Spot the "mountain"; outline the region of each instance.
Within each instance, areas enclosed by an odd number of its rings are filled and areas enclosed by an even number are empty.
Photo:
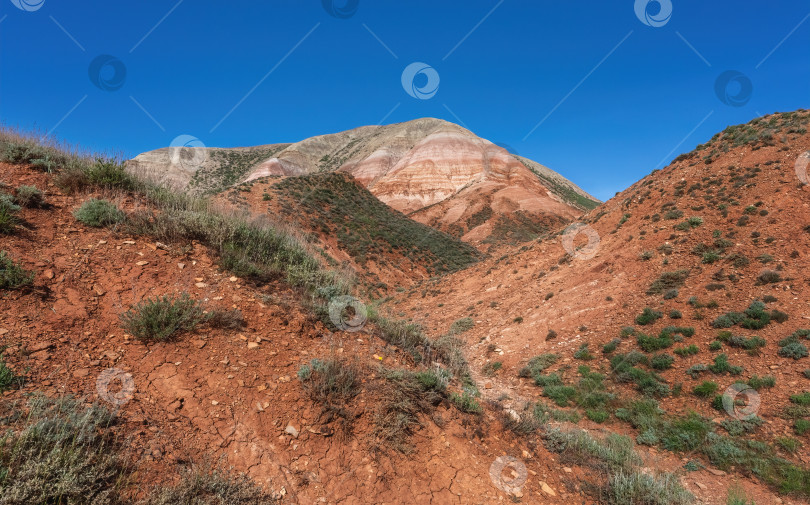
[[[143,174],[160,174],[160,178],[198,193],[209,194],[221,192],[230,187],[270,176],[300,176],[328,172],[342,172],[350,175],[384,203],[416,220],[472,242],[478,242],[500,235],[520,241],[527,234],[532,237],[570,220],[598,204],[597,200],[563,177],[540,164],[521,158],[457,125],[435,118],[424,118],[403,123],[381,126],[366,126],[343,132],[313,137],[293,144],[274,144],[255,147],[226,149],[197,147],[160,149],[141,154],[129,162],[130,170]]]
[[[546,234],[488,255],[444,232],[410,218],[440,208],[445,200],[405,213],[386,205],[350,171],[332,169],[295,175],[265,174],[247,181],[255,164],[291,147],[284,144],[228,151],[230,162],[205,165],[203,170],[169,172],[172,182],[212,193],[204,199],[142,183],[113,161],[81,156],[6,130],[0,131],[0,366],[0,427],[11,450],[2,454],[4,496],[15,502],[190,503],[516,503],[649,504],[806,503],[810,495],[810,260],[809,110],[768,115],[727,129],[573,221],[562,219]],[[347,266],[376,283],[380,291],[364,290]],[[175,152],[182,166],[204,151]],[[462,189],[444,200],[467,197]]]
[[[498,370],[484,396],[493,399],[509,395],[506,407],[519,410],[526,402],[549,401],[614,429],[638,428],[639,443],[669,449],[728,471],[735,466],[757,480],[797,492],[802,485],[790,482],[773,458],[789,457],[810,462],[806,433],[810,427],[809,395],[810,279],[807,274],[810,245],[810,187],[807,182],[810,110],[767,115],[726,129],[583,216],[577,225],[481,262],[466,270],[418,284],[396,295],[396,304],[409,318],[434,331],[464,317],[474,321],[474,327],[464,335],[472,370]],[[642,414],[626,404],[631,398],[650,402]],[[737,398],[733,389],[725,408],[722,397],[731,386],[749,391]],[[691,443],[676,442],[673,436],[697,437]],[[678,432],[689,423],[701,434]],[[802,444],[801,448],[786,450],[782,444]]]

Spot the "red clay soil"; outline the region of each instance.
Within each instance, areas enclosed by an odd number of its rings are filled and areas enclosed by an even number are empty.
[[[23,209],[26,231],[2,238],[2,248],[37,272],[33,291],[0,293],[0,345],[12,345],[5,353],[7,364],[28,379],[24,388],[4,394],[9,401],[37,389],[52,395],[70,393],[98,401],[97,376],[112,367],[133,375],[134,397],[120,408],[145,482],[152,483],[175,473],[177,465],[210,457],[245,473],[290,504],[476,504],[507,503],[512,499],[489,478],[491,465],[504,454],[518,459],[527,467],[522,503],[593,503],[581,486],[594,472],[562,461],[534,437],[516,437],[502,428],[498,409],[486,403],[483,416],[470,416],[444,404],[436,410],[439,423],[424,416],[409,455],[374,451],[371,430],[383,389],[377,366],[406,366],[402,354],[368,332],[330,332],[308,314],[295,291],[282,283],[255,288],[217,268],[215,257],[199,244],[157,244],[150,239],[82,226],[70,212],[92,195],[62,196],[47,175],[24,167],[0,165],[0,181],[13,186],[26,183],[46,190],[51,209]],[[587,216],[602,239],[596,256],[588,260],[567,259],[557,236],[403,292],[392,308],[424,323],[430,337],[441,335],[458,318],[472,316],[477,324],[465,335],[466,353],[485,398],[515,409],[542,392],[516,372],[531,356],[552,351],[564,356],[561,365],[579,364],[571,356],[581,343],[590,342],[594,368],[607,369],[600,347],[611,340],[646,306],[683,311],[683,321],[660,320],[652,330],[672,323],[697,327],[697,334],[686,342],[699,344],[702,352],[661,374],[670,382],[683,382],[685,392],[695,384],[682,371],[694,362],[710,362],[706,345],[717,333],[708,324],[724,311],[744,309],[755,298],[772,293],[779,301],[769,305],[790,314],[790,320],[757,332],[769,342],[758,357],[725,347],[732,364],[745,364],[744,376],[774,374],[777,387],[762,392],[762,433],[766,438],[791,433],[787,422],[778,415],[789,395],[810,387],[802,372],[810,363],[777,357],[775,342],[800,327],[810,327],[806,269],[810,192],[796,183],[792,161],[810,146],[810,136],[802,135],[781,152],[780,147],[734,148],[709,164],[680,161],[631,187]],[[183,291],[203,301],[207,308],[239,308],[248,322],[241,331],[200,329],[173,342],[146,345],[123,333],[118,316],[142,298]],[[345,432],[310,399],[295,376],[301,364],[334,354],[355,361],[364,372],[361,392],[347,407],[354,418],[352,433]],[[750,186],[738,190],[740,203],[723,219],[715,210],[691,211],[706,202],[697,195],[674,198],[674,186],[684,178],[687,186],[712,176],[734,174],[726,166],[752,167],[759,163],[762,169]],[[729,487],[738,483],[756,503],[799,503],[738,474],[706,469],[681,474],[683,483],[704,504],[723,504]],[[751,258],[750,266],[734,270],[725,263],[705,265],[689,252],[700,242],[711,243],[713,229],[737,231],[733,250]],[[661,304],[661,296],[643,293],[662,271],[690,268],[690,275],[677,298]],[[687,216],[702,215],[703,225],[685,233],[671,229],[677,221],[643,219],[672,199]],[[754,259],[765,251],[773,255],[787,281],[758,287],[754,281],[763,266]],[[648,468],[679,472],[685,461],[684,456],[640,448]],[[686,394],[661,401],[667,412],[708,411],[707,402]],[[708,292],[704,289],[720,266],[740,276],[727,290]],[[720,308],[703,310],[704,320],[694,321],[687,297],[717,298]],[[771,213],[753,216],[746,227],[734,225],[745,207],[758,201]],[[583,420],[579,427],[636,434],[615,420],[602,426]],[[503,361],[503,368],[491,379],[477,373],[487,361]],[[657,248],[667,240],[674,248],[666,266]],[[795,458],[807,465],[810,456],[806,444]],[[139,203],[126,197],[118,201],[125,210]],[[656,251],[650,262],[638,259],[643,250]],[[756,229],[763,234],[757,245],[748,236]],[[626,339],[618,351],[625,352],[635,345]],[[548,329],[557,330],[558,338],[546,341]]]
[[[576,380],[576,365],[586,364],[609,375],[608,357],[600,351],[603,345],[620,336],[622,326],[633,326],[651,335],[668,325],[695,326],[696,335],[673,347],[697,344],[701,353],[676,360],[673,368],[660,373],[671,386],[682,382],[684,395],[664,398],[660,405],[670,414],[685,414],[692,409],[720,422],[724,415],[710,408],[709,401],[687,393],[704,380],[718,381],[721,393],[737,379],[773,375],[777,387],[762,390],[758,415],[766,421],[755,436],[769,441],[782,436],[796,437],[791,422],[781,416],[790,395],[810,390],[810,379],[802,372],[810,367],[810,358],[795,360],[778,356],[777,342],[801,328],[810,328],[810,186],[800,184],[795,171],[796,160],[810,148],[809,133],[777,134],[775,145],[742,145],[718,154],[710,165],[702,160],[709,148],[646,177],[582,218],[598,233],[599,242],[593,258],[576,259],[566,252],[561,236],[554,236],[494,255],[469,269],[415,286],[395,296],[394,309],[435,332],[445,331],[454,320],[471,316],[476,326],[464,335],[473,371],[479,371],[488,362],[501,361],[504,367],[489,381],[485,394],[494,399],[507,391],[512,399],[505,406],[515,408],[542,395],[531,379],[518,379],[518,371],[532,356],[555,352],[564,358],[551,371],[562,369],[566,381]],[[736,335],[759,335],[768,342],[758,355],[724,345],[722,351],[709,352],[707,345],[719,335],[710,322],[727,311],[742,311],[767,294],[778,299],[767,307],[787,313],[790,320],[758,330],[728,328]],[[699,244],[713,245],[715,229],[725,238],[733,231],[732,245],[723,256],[738,252],[749,258],[751,264],[736,269],[727,258],[708,265],[691,252]],[[696,362],[710,364],[720,352],[728,353],[730,363],[746,368],[740,377],[706,375],[694,380],[683,372]],[[661,295],[647,295],[646,290],[661,273],[687,268],[689,275],[676,298],[665,301]],[[709,503],[724,503],[726,489],[710,488],[708,494],[690,484],[694,475],[703,480],[703,472],[687,476],[688,489]],[[726,218],[717,207],[721,198],[711,204],[704,197],[709,190],[716,197],[720,187],[740,203],[729,206]],[[637,326],[633,320],[646,306],[663,312],[664,317],[651,326]],[[783,455],[805,466],[810,465],[810,440],[805,435],[797,455]],[[652,220],[669,201],[685,214],[677,220]],[[756,277],[765,269],[781,269],[782,282],[760,285]],[[678,231],[673,226],[693,216],[702,217],[703,224],[688,231]],[[573,358],[574,352],[585,342],[596,359],[587,363]],[[693,295],[704,304],[715,299],[719,307],[695,309],[687,301]],[[775,503],[776,498],[760,486],[756,503]],[[616,353],[637,349],[634,337],[623,339]],[[747,206],[760,203],[745,225],[737,225]],[[614,420],[604,424],[614,431],[626,431],[626,425]],[[666,316],[673,309],[681,311],[684,319],[671,320]],[[575,246],[585,246],[588,237],[581,233],[575,238]],[[633,389],[617,386],[624,397],[638,395]],[[658,250],[664,243],[673,247],[669,255]],[[705,289],[713,283],[725,286],[713,292]],[[774,259],[764,264],[758,258],[767,253]],[[747,174],[751,175],[735,188],[736,178]],[[647,262],[640,257],[645,250],[653,254]],[[546,339],[550,329],[556,331],[556,338]],[[728,274],[737,274],[737,281],[728,279]],[[752,231],[761,234],[755,241]]]
[[[33,291],[3,293],[0,297],[0,345],[8,346],[4,359],[12,369],[27,376],[23,389],[6,392],[4,400],[22,399],[27,392],[42,391],[49,395],[72,394],[102,403],[95,383],[102,372],[113,367],[131,375],[135,386],[133,398],[120,409],[145,488],[175,473],[177,464],[214,460],[247,474],[288,503],[313,504],[495,503],[510,499],[489,478],[490,467],[500,455],[516,456],[528,467],[528,479],[522,491],[527,503],[588,503],[577,482],[578,468],[566,474],[542,446],[529,447],[502,430],[492,411],[478,418],[441,405],[435,413],[443,428],[427,417],[413,439],[413,453],[373,452],[370,430],[381,392],[377,366],[398,366],[401,354],[367,333],[330,332],[306,313],[296,292],[281,283],[256,290],[217,268],[214,258],[200,245],[160,244],[143,237],[125,236],[109,230],[84,227],[70,213],[92,195],[62,196],[47,175],[22,167],[0,165],[3,182],[13,187],[24,183],[46,189],[50,209],[22,209],[27,228],[16,235],[2,237],[2,248],[36,273]],[[184,291],[203,301],[207,308],[240,308],[248,325],[241,331],[210,330],[205,327],[174,342],[145,344],[122,331],[118,316],[143,298]],[[366,372],[360,394],[346,407],[356,416],[350,436],[335,423],[326,423],[320,407],[309,399],[295,375],[299,367],[313,358],[334,355],[353,360]],[[138,205],[128,197],[117,201],[126,210]],[[554,494],[543,493],[541,481]]]

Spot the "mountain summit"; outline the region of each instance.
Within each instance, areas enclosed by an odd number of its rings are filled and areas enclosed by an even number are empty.
[[[555,172],[533,161],[517,156],[455,124],[435,118],[424,118],[407,122],[382,126],[365,126],[343,132],[312,137],[293,144],[274,144],[226,149],[196,147],[164,148],[140,154],[128,163],[130,170],[141,173],[160,173],[161,178],[193,192],[209,194],[221,192],[233,186],[273,176],[299,176],[336,171],[349,174],[382,202],[416,220],[472,242],[479,242],[494,236],[502,237],[531,235],[572,219],[599,204],[598,200]]]

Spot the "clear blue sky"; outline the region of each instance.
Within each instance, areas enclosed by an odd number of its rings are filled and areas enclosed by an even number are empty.
[[[369,124],[400,122],[429,115],[460,123],[480,135],[559,171],[599,198],[607,198],[728,125],[745,122],[760,114],[810,107],[810,0],[674,2],[669,18],[666,3],[651,2],[637,17],[634,1],[467,0],[459,1],[336,0],[333,17],[320,0],[214,1],[207,0],[116,2],[112,1],[0,0],[0,119],[8,125],[39,129],[88,148],[134,154],[170,144],[179,135],[192,135],[208,146],[233,146],[292,141]],[[408,95],[401,82],[403,70],[414,61],[430,65],[439,76],[438,92],[425,101]],[[720,100],[715,88],[717,77],[731,69],[744,75],[729,79]],[[427,85],[425,73],[416,76],[416,88]],[[115,59],[95,60],[99,55],[111,55]]]

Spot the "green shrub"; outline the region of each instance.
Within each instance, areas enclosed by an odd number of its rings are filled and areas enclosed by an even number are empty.
[[[641,458],[635,453],[632,441],[629,437],[612,433],[607,435],[603,440],[597,439],[584,430],[573,430],[567,431],[557,428],[551,428],[546,433],[545,444],[550,451],[562,454],[568,458],[599,468],[615,471],[641,464]]]
[[[461,394],[455,393],[451,393],[450,400],[459,410],[466,413],[479,414],[483,411],[480,405],[476,399],[466,391]]]
[[[589,344],[584,342],[580,347],[574,354],[574,358],[582,360],[591,360],[595,358],[590,352],[588,348]]]
[[[708,348],[711,351],[717,351],[721,349],[722,348],[722,344],[720,341],[716,340],[709,343]]]
[[[107,160],[98,158],[95,163],[87,168],[84,172],[89,184],[102,189],[114,189],[127,191],[136,188],[136,181],[125,169],[123,165],[111,160]]]
[[[2,353],[0,353],[0,394],[8,390],[22,385],[23,377],[16,375],[11,368],[8,367],[4,361]]]
[[[766,346],[766,341],[762,338],[758,336],[754,336],[746,338],[738,336],[732,336],[728,341],[728,345],[740,348],[751,351],[755,351],[762,347]]]
[[[320,404],[329,411],[343,413],[345,402],[356,395],[358,390],[358,371],[353,364],[332,358],[324,360],[315,359],[300,367],[297,374],[299,379],[312,399]]]
[[[602,350],[604,354],[608,354],[613,353],[621,342],[621,339],[613,339],[608,343],[603,346]]]
[[[699,348],[695,344],[691,344],[688,346],[674,349],[673,352],[677,355],[681,357],[687,357],[685,356],[695,355],[699,353]]]
[[[499,360],[495,362],[489,362],[485,364],[482,368],[482,373],[485,375],[490,377],[495,375],[496,372],[501,369],[503,365]]]
[[[4,251],[0,251],[0,289],[19,289],[32,284],[36,273],[24,269],[21,262],[16,262]]]
[[[586,417],[592,421],[598,423],[602,423],[606,421],[609,417],[609,413],[603,410],[599,410],[588,409],[586,412]]]
[[[670,473],[658,473],[650,474],[639,471],[628,472],[620,471],[609,476],[606,486],[607,488],[603,493],[605,503],[612,505],[626,505],[630,504],[647,505],[685,505],[693,503],[695,497],[683,487],[678,476]]]
[[[796,452],[801,446],[801,442],[791,437],[776,437],[776,444],[782,449],[791,454]]]
[[[635,335],[636,331],[634,327],[628,326],[624,326],[621,330],[620,336],[624,338]]]
[[[17,215],[18,210],[15,210],[15,206],[4,204],[2,200],[0,200],[0,235],[9,235],[15,233],[16,229],[22,222]]]
[[[810,406],[810,393],[805,391],[799,394],[795,394],[790,396],[790,401],[795,404],[802,406]]]
[[[719,355],[715,359],[714,364],[708,367],[710,371],[716,374],[729,373],[732,375],[738,375],[743,372],[743,367],[739,366],[730,365],[728,361],[728,356],[724,353]]]
[[[693,394],[700,397],[707,398],[714,395],[717,391],[718,387],[717,383],[709,381],[704,381],[703,383],[693,388]]]
[[[653,323],[664,316],[660,311],[656,311],[648,307],[646,307],[635,319],[636,324],[642,325],[648,325]]]
[[[266,493],[248,477],[244,475],[235,475],[227,471],[217,469],[207,466],[195,467],[183,471],[179,481],[170,485],[160,485],[154,488],[139,505],[168,505],[183,504],[206,505],[255,505],[264,504],[271,505],[280,502]]]
[[[526,366],[519,371],[519,376],[524,378],[535,377],[539,375],[548,368],[557,362],[559,358],[559,356],[555,354],[541,354],[530,359]]]
[[[810,420],[802,419],[797,419],[794,423],[794,428],[797,434],[801,436],[810,431]]]
[[[125,220],[125,214],[119,208],[112,203],[106,200],[93,198],[83,203],[82,206],[73,213],[74,217],[81,222],[89,226],[96,227],[100,227],[117,224]]]
[[[651,367],[657,370],[665,370],[671,368],[675,360],[673,356],[666,354],[659,354],[652,357],[650,361]]]
[[[640,348],[646,352],[652,352],[670,347],[673,345],[674,341],[669,333],[663,332],[657,337],[653,337],[642,333],[637,334],[637,341]]]
[[[700,374],[709,370],[709,366],[705,364],[699,363],[701,364],[696,364],[689,367],[685,372],[688,375],[694,379],[696,379]]]
[[[720,260],[721,258],[720,254],[714,251],[711,251],[704,253],[702,257],[702,263],[706,264],[710,264],[715,263],[715,262]]]
[[[32,208],[38,208],[45,205],[45,201],[43,193],[37,187],[26,185],[22,185],[16,188],[16,201],[21,207]]]
[[[776,379],[772,376],[765,376],[760,378],[758,375],[753,375],[747,383],[750,387],[758,391],[763,388],[771,388],[775,386]]]
[[[98,406],[86,407],[70,397],[51,399],[37,393],[29,399],[26,413],[4,418],[5,427],[0,453],[2,501],[9,504],[28,504],[119,503],[117,495],[128,473],[128,463],[124,448],[114,433],[115,416],[107,410]]]
[[[681,311],[677,310],[671,310],[669,314],[669,317],[672,319],[680,319],[682,318],[682,314]]]
[[[146,341],[166,341],[185,331],[190,331],[207,319],[198,301],[194,300],[186,293],[182,293],[180,296],[168,295],[142,301],[120,316],[124,329],[137,338]]]
[[[647,290],[647,294],[651,295],[656,294],[661,294],[668,290],[682,287],[688,277],[689,271],[684,269],[662,273],[657,280],[655,280]]]
[[[569,402],[575,399],[577,395],[577,389],[571,386],[559,385],[546,385],[543,391],[545,395],[559,406],[564,407],[568,406]]]
[[[450,328],[450,333],[454,335],[461,334],[468,331],[474,327],[474,320],[470,317],[465,317],[457,320],[453,322]]]
[[[778,352],[779,356],[790,358],[797,360],[801,358],[806,357],[809,355],[807,347],[803,344],[799,342],[790,342],[780,348]]]

